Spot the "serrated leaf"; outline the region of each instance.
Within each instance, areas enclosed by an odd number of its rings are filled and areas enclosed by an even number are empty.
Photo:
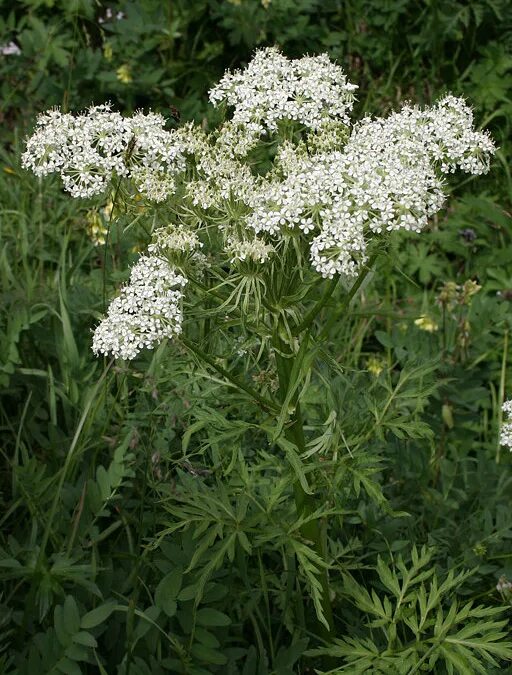
[[[284,437],[277,438],[277,443],[284,451],[286,457],[292,468],[299,483],[306,494],[313,494],[312,490],[309,486],[306,477],[303,463],[298,452],[298,448]]]
[[[377,565],[377,570],[379,577],[381,581],[396,597],[400,597],[400,586],[398,580],[384,562],[380,556],[378,556]]]

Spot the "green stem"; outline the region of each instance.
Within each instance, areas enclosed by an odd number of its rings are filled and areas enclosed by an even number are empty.
[[[505,396],[506,373],[507,369],[508,345],[508,338],[509,334],[508,329],[505,329],[504,335],[504,339],[500,380],[498,399],[498,428],[500,432],[503,422],[503,413],[502,408]],[[496,459],[495,457],[496,464],[500,463],[501,445],[499,436],[498,436],[496,452]]]
[[[106,279],[107,275],[107,258],[109,239],[113,220],[113,216],[121,184],[121,177],[119,177],[112,199],[112,207],[109,216],[104,246],[103,267],[103,310],[105,313],[106,303],[106,287],[107,283]]]
[[[304,319],[293,331],[294,335],[297,335],[309,328],[321,310],[329,300],[334,292],[339,281],[339,275],[337,275],[332,279],[331,279],[322,296],[308,313]]]
[[[277,329],[274,336],[274,347],[279,383],[279,394],[282,402],[286,401],[293,364],[293,355],[278,334]],[[328,627],[324,623],[317,619],[315,627],[316,634],[327,642],[331,639],[333,630],[333,618],[329,592],[329,583],[327,569],[320,569],[318,576],[322,590],[322,608]],[[286,427],[285,434],[286,438],[296,446],[298,454],[301,455],[306,449],[303,427],[303,421],[299,400],[293,401],[294,411],[291,417],[291,423]],[[302,536],[313,544],[314,551],[325,561],[327,551],[320,523],[318,519],[306,521],[300,531]],[[304,491],[299,481],[294,483],[294,498],[298,516],[306,519],[316,511],[317,505],[314,495],[308,494]]]
[[[408,675],[412,675],[419,671],[423,663],[428,659],[435,649],[438,649],[440,644],[443,641],[435,642],[415,665]]]
[[[278,408],[274,402],[263,397],[255,390],[246,384],[216,362],[215,358],[203,351],[196,345],[185,338],[181,337],[181,341],[183,345],[202,360],[207,363],[232,384],[237,388],[244,391],[261,405],[265,410],[273,412],[278,412]]]
[[[336,311],[332,313],[329,319],[325,324],[319,335],[319,338],[324,338],[327,334],[332,325],[336,322],[339,317],[346,309],[372,269],[375,262],[380,252],[377,252],[372,255],[363,269],[350,289],[341,300],[337,307]]]

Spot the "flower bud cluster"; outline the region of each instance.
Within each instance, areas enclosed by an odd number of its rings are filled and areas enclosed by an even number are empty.
[[[230,199],[246,203],[254,191],[257,180],[248,165],[239,161],[236,155],[237,149],[229,144],[231,139],[235,144],[244,143],[244,137],[235,135],[231,137],[228,124],[222,126],[217,135],[207,136],[191,130],[189,136],[189,143],[190,151],[194,154],[197,176],[186,184],[186,191],[193,204],[206,210],[212,208],[220,209]]]
[[[155,256],[141,256],[131,271],[129,283],[121,289],[120,295],[111,302],[107,315],[95,330],[93,340],[93,350],[95,354],[112,354],[115,358],[134,359],[142,349],[153,347],[165,338],[170,338],[181,333],[182,315],[181,304],[183,289],[187,282],[185,278],[174,271],[167,261]]]
[[[89,197],[105,192],[115,176],[131,178],[141,193],[156,201],[162,201],[175,190],[174,177],[185,168],[185,145],[177,136],[177,132],[164,130],[165,120],[160,114],[138,112],[130,118],[111,111],[110,105],[99,105],[90,108],[82,114],[76,116],[53,109],[39,116],[35,132],[29,139],[22,160],[23,166],[31,170],[38,176],[45,176],[52,173],[60,173],[65,188],[74,197]]]
[[[512,451],[512,400],[508,400],[503,403],[502,410],[506,415],[507,419],[503,424],[501,429],[500,438],[500,444],[507,447]]]
[[[157,229],[153,234],[153,241],[148,247],[148,252],[156,255],[159,253],[179,253],[184,252],[188,253],[203,246],[195,232],[173,225]]]
[[[236,237],[229,237],[227,243],[227,248],[228,252],[231,257],[231,263],[249,261],[261,264],[267,261],[270,256],[275,250],[273,246],[256,237],[246,240],[242,240]]]
[[[166,227],[158,228],[153,234],[152,241],[147,248],[150,255],[160,257],[166,259],[172,267],[179,269],[182,273],[187,274],[192,268],[197,271],[200,268],[204,267],[207,263],[206,257],[200,251],[204,245],[200,240],[196,232],[189,228],[181,227],[175,224],[171,224]]]

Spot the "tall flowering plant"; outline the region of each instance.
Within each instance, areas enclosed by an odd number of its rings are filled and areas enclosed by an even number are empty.
[[[315,474],[315,457],[322,452],[334,463],[346,444],[334,408],[326,423],[327,431],[316,439],[301,404],[324,348],[325,337],[337,316],[324,316],[332,297],[337,294],[336,315],[343,316],[394,230],[420,232],[443,206],[445,176],[458,170],[473,174],[486,173],[495,148],[489,134],[474,129],[472,112],[464,100],[448,95],[426,109],[410,104],[384,118],[349,119],[357,88],[325,54],[289,60],[275,48],[259,50],[244,71],[228,72],[210,92],[210,102],[223,110],[225,121],[211,131],[190,123],[170,130],[161,114],[139,112],[127,118],[103,104],[76,116],[54,110],[41,115],[23,157],[24,166],[39,176],[59,173],[65,190],[78,199],[107,195],[128,209],[144,207],[152,238],[92,336],[93,352],[128,360],[168,339],[186,349],[197,362],[253,403],[257,423],[290,470],[301,548],[294,550],[317,614],[316,633],[330,634],[334,626],[328,577],[329,543],[324,530],[327,487]]]

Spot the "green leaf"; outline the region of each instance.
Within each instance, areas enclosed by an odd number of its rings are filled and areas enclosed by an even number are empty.
[[[289,378],[288,387],[284,400],[282,404],[281,411],[276,426],[272,428],[273,440],[278,442],[286,422],[290,416],[290,409],[293,401],[301,399],[301,394],[298,390],[304,379],[309,380],[311,366],[321,347],[320,343],[313,345],[308,352],[309,340],[309,333],[303,339],[298,352],[293,359],[293,364]]]
[[[200,627],[196,627],[195,634],[195,638],[200,642],[207,647],[214,649],[220,646],[220,642],[219,641],[214,634]]]
[[[82,629],[91,629],[103,623],[116,609],[118,605],[116,601],[111,600],[90,611],[82,617],[80,625]]]
[[[197,611],[196,616],[196,620],[197,624],[204,626],[228,626],[231,622],[230,618],[225,614],[219,611],[212,608],[202,608]]]
[[[143,611],[145,612],[136,612],[136,614],[140,619],[133,634],[134,644],[143,637],[153,628],[157,625],[156,622],[161,612],[160,608],[154,606],[150,606]]]
[[[183,571],[181,568],[177,568],[166,575],[159,583],[155,592],[155,603],[169,618],[175,615],[177,608],[176,599],[181,589],[183,578]]]
[[[67,675],[82,675],[82,671],[80,667],[76,662],[64,657],[57,663],[55,667],[58,671]]]
[[[111,485],[110,481],[109,476],[106,469],[101,465],[97,467],[96,476],[96,480],[100,490],[102,500],[105,501],[111,496]]]
[[[59,642],[62,647],[66,647],[70,644],[71,640],[71,636],[67,629],[64,617],[63,607],[60,605],[56,605],[54,612],[54,627],[56,636]]]
[[[193,584],[188,586],[184,587],[177,597],[178,601],[187,601],[191,600],[195,598],[197,593],[197,584]]]
[[[223,653],[217,650],[197,642],[192,645],[191,651],[192,655],[206,663],[214,665],[223,665],[227,663],[228,659]]]
[[[81,631],[73,635],[72,641],[80,645],[93,648],[97,647],[97,642],[93,635],[85,631]]]
[[[396,577],[387,566],[382,559],[381,556],[378,556],[377,569],[381,581],[396,597],[400,597],[400,586],[397,578]]]
[[[75,601],[73,597],[68,595],[65,600],[63,608],[63,617],[66,624],[66,630],[72,635],[78,631],[80,627],[80,615]]]
[[[298,453],[298,448],[284,437],[279,437],[277,440],[277,444],[284,450],[285,455],[293,470],[297,479],[305,493],[310,494],[314,494],[308,483],[306,477],[303,463]]]

